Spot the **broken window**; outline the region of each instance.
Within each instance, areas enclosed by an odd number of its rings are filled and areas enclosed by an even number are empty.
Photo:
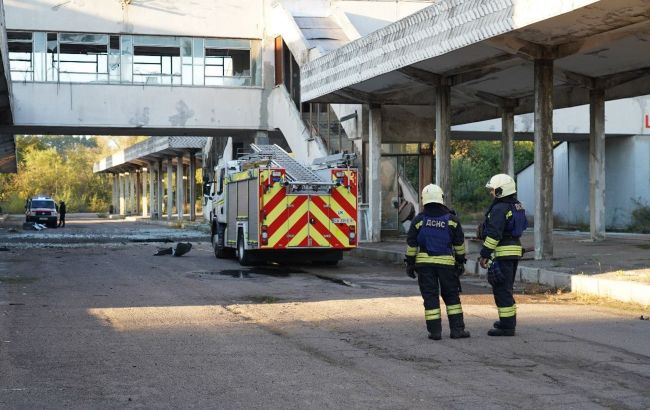
[[[33,73],[34,69],[33,58],[33,49],[32,32],[16,32],[8,31],[7,34],[9,57],[9,61],[12,81],[33,81]]]
[[[81,83],[92,82],[161,85],[226,86],[248,86],[261,84],[261,41],[242,39],[210,39],[186,37],[100,34],[9,31],[7,35],[12,80],[17,81],[77,82]]]
[[[109,35],[94,34],[60,33],[58,36],[58,45],[53,45],[54,37],[48,34],[48,56],[52,53],[52,66],[58,68],[58,81],[67,82],[108,82],[108,51]]]
[[[180,43],[178,38],[172,37],[134,36],[133,59],[133,82],[152,85],[181,85],[181,64]]]
[[[249,40],[221,39],[210,39],[206,40],[205,57],[205,85],[251,85],[251,53]]]

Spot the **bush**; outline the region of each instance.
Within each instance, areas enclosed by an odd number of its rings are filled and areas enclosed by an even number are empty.
[[[636,209],[632,211],[632,222],[629,228],[630,231],[644,233],[650,233],[650,205],[643,203],[640,199],[632,201],[639,206]]]

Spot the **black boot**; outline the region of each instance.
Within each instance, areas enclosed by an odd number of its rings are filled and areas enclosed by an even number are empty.
[[[471,333],[467,331],[462,328],[454,328],[450,330],[450,337],[453,339],[465,338],[469,338]]]
[[[500,320],[493,322],[493,328],[498,329],[504,329],[504,325],[501,320]],[[509,323],[507,324],[514,328],[516,327],[516,315],[512,317],[508,319],[507,319]]]
[[[441,338],[441,319],[436,319],[432,320],[428,320],[426,321],[427,329],[429,333],[428,338],[434,340],[440,340]]]
[[[515,329],[511,329],[493,328],[488,331],[488,335],[491,336],[515,336]]]
[[[450,337],[453,339],[466,338],[470,337],[470,333],[465,330],[464,317],[462,313],[458,314],[454,314],[448,316],[450,328]]]

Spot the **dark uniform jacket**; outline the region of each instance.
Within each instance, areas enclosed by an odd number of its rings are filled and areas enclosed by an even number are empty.
[[[457,261],[465,261],[464,234],[460,222],[454,213],[445,206],[437,203],[431,203],[424,206],[424,210],[413,219],[408,233],[406,258],[409,265],[432,265],[448,267],[453,267]],[[427,238],[429,241],[427,246]]]
[[[511,259],[520,259],[522,255],[522,248],[520,240],[521,232],[526,229],[527,225],[524,208],[514,194],[509,196],[495,199],[488,209],[485,215],[485,220],[481,228],[481,237],[484,241],[480,254],[482,258]]]

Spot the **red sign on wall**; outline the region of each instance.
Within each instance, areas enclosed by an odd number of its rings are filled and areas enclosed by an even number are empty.
[[[650,129],[650,115],[646,114],[645,117],[645,127],[646,129]]]

